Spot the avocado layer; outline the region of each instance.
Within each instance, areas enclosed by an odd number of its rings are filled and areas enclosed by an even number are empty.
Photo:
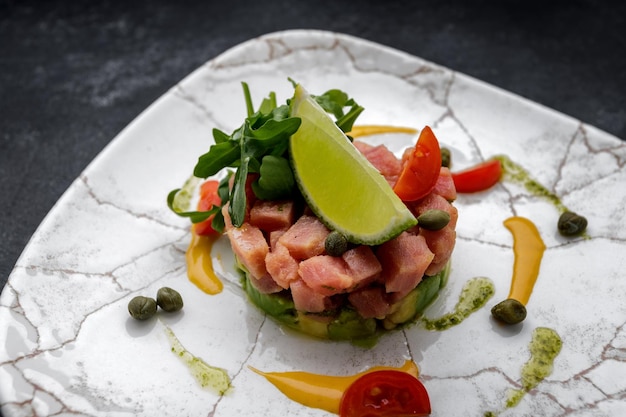
[[[252,303],[280,323],[288,327],[309,335],[324,339],[348,341],[360,346],[372,347],[383,332],[412,322],[423,313],[426,308],[435,300],[439,292],[446,284],[450,269],[449,263],[439,274],[432,276],[425,276],[415,289],[411,291],[408,295],[391,306],[391,312],[382,320],[373,318],[367,319],[362,317],[348,303],[338,310],[328,311],[320,314],[297,311],[291,298],[290,293],[286,290],[278,293],[268,294],[261,293],[250,283],[247,271],[243,270],[242,284]]]

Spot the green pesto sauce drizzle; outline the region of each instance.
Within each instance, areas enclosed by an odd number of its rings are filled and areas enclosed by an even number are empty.
[[[459,299],[453,311],[436,319],[422,318],[422,322],[428,330],[435,330],[442,331],[459,324],[473,313],[485,305],[488,300],[494,295],[495,289],[493,282],[489,278],[483,277],[475,277],[466,282],[460,294]]]
[[[510,391],[506,404],[507,408],[516,406],[525,394],[534,388],[548,376],[552,373],[553,363],[556,357],[560,353],[562,346],[562,341],[559,336],[554,330],[543,327],[539,327],[534,330],[529,347],[531,356],[528,362],[522,368],[522,388]]]
[[[554,330],[543,327],[539,327],[534,330],[529,347],[531,357],[521,370],[521,389],[513,389],[509,391],[506,402],[506,408],[510,408],[515,407],[519,403],[526,393],[535,388],[552,372],[554,360],[560,352],[562,347],[562,341],[560,337]],[[484,413],[484,417],[496,417],[498,413],[491,411]]]
[[[545,199],[550,203],[558,210],[559,214],[570,211],[563,203],[559,197],[533,178],[531,176],[528,171],[518,164],[514,162],[506,155],[497,155],[492,158],[496,159],[500,161],[503,169],[503,175],[502,179],[522,186],[530,193],[536,197]],[[590,237],[585,231],[581,236],[588,240]]]
[[[187,365],[190,371],[202,388],[209,388],[215,390],[219,395],[223,395],[231,386],[231,381],[226,371],[220,368],[214,367],[209,365],[201,359],[193,355],[185,349],[169,327],[166,327],[166,333],[171,345],[171,351],[182,361]]]
[[[533,178],[530,175],[524,168],[511,160],[508,156],[502,155],[498,155],[493,158],[500,161],[503,169],[504,179],[521,185],[534,196],[545,199],[554,205],[560,213],[567,211],[569,211],[557,195],[552,192]]]
[[[173,207],[176,211],[183,212],[188,211],[191,204],[191,202],[195,189],[200,182],[200,178],[193,176],[187,179],[180,190],[176,195],[175,199],[173,203]]]

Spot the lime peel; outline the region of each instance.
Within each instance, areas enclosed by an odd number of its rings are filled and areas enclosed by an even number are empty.
[[[328,228],[340,232],[352,243],[374,245],[382,243],[398,235],[403,231],[417,224],[416,218],[396,194],[384,178],[353,145],[342,131],[301,85],[297,85],[291,104],[291,115],[301,118],[301,127],[290,137],[289,152],[297,184],[309,207]]]

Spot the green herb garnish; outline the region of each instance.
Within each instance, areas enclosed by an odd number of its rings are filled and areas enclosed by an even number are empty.
[[[359,105],[344,92],[336,89],[332,89],[320,96],[313,96],[316,102],[327,112],[333,114],[336,119],[336,124],[342,131],[347,132],[351,131],[354,123],[364,109],[364,108]],[[344,107],[349,107],[348,111],[344,113]]]
[[[168,207],[181,217],[188,217],[194,224],[203,221],[215,214],[212,225],[215,230],[223,231],[224,221],[221,210],[226,203],[230,202],[228,210],[233,226],[239,227],[243,224],[247,208],[246,181],[249,174],[259,174],[257,179],[252,183],[252,189],[258,199],[269,200],[287,198],[298,192],[287,154],[289,138],[300,127],[301,121],[299,117],[291,117],[288,102],[279,106],[274,92],[270,92],[255,113],[248,85],[242,82],[247,114],[243,124],[229,135],[218,129],[213,129],[212,134],[215,143],[210,147],[208,152],[200,156],[193,172],[194,177],[205,179],[218,173],[226,168],[232,168],[234,172],[234,181],[229,189],[229,179],[232,172],[220,183],[219,193],[223,205],[207,211],[183,211],[175,203],[181,189],[176,189],[170,192],[167,198]],[[335,117],[337,126],[345,132],[350,131],[355,121],[364,109],[345,93],[334,88],[319,96],[313,96],[323,109]]]

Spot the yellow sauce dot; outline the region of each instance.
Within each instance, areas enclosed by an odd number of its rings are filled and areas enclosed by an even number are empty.
[[[378,125],[361,125],[357,126],[353,126],[352,130],[346,134],[354,138],[371,135],[390,133],[397,133],[416,134],[418,131],[414,128],[398,126]]]
[[[223,289],[223,284],[214,272],[211,255],[212,246],[219,236],[215,235],[202,236],[195,233],[195,228],[192,226],[192,238],[189,246],[186,252],[187,271],[189,280],[197,286],[201,290],[209,294],[214,295],[220,293]]]
[[[513,249],[515,258],[514,261],[513,274],[510,291],[508,298],[514,299],[525,305],[527,304],[539,273],[541,261],[546,247],[535,225],[526,218],[517,216],[506,219],[504,222],[505,227],[511,231],[514,241]]]

